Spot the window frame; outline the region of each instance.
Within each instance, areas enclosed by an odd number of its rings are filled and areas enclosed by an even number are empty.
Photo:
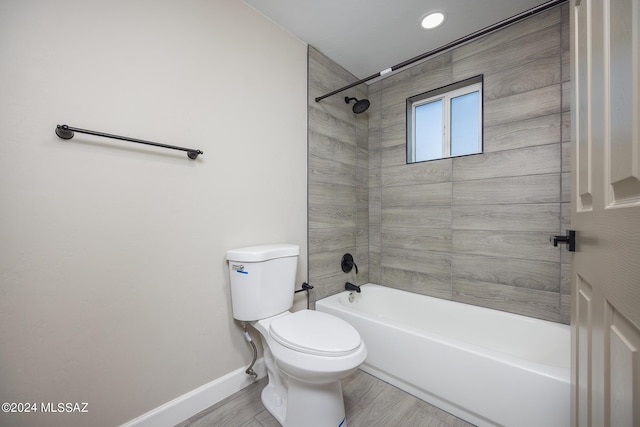
[[[406,147],[407,153],[406,160],[407,164],[451,158],[483,153],[483,76],[482,74],[461,81],[416,95],[410,97],[406,99],[406,108],[407,136]],[[478,151],[472,153],[456,155],[451,156],[451,99],[462,96],[474,92],[479,92],[478,121]],[[415,111],[417,107],[433,102],[443,99],[442,116],[442,156],[437,158],[420,160],[415,160],[416,146],[416,140],[415,136],[416,128]]]

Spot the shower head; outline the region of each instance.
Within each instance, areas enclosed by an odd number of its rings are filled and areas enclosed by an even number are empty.
[[[370,104],[369,100],[365,99],[359,100],[355,98],[346,96],[345,99],[345,103],[349,104],[351,100],[355,100],[356,101],[352,109],[354,113],[359,114],[364,112],[369,108]]]

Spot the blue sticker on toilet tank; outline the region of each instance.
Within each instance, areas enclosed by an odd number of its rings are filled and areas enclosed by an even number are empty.
[[[244,271],[245,266],[241,264],[232,264],[232,269],[238,273],[244,274],[248,274],[248,272]]]

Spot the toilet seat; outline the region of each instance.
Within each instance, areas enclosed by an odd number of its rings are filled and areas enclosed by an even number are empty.
[[[361,344],[360,336],[356,329],[344,320],[324,313],[312,310],[302,310],[273,320],[269,328],[269,335],[278,343],[290,349],[306,354],[331,357],[346,356],[358,350]]]

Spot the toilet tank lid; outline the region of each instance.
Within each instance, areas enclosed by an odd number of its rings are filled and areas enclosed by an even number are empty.
[[[247,262],[259,262],[273,259],[300,255],[299,254],[299,246],[294,244],[272,244],[268,245],[254,246],[228,250],[226,254],[226,259],[230,261]]]

